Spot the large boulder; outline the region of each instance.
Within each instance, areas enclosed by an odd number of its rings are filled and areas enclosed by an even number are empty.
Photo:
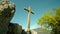
[[[6,34],[8,30],[8,26],[10,22],[10,20],[11,20],[13,16],[15,11],[15,7],[14,3],[8,2],[10,1],[2,0],[4,1],[0,1],[0,34]]]
[[[11,20],[14,15],[15,11],[15,4],[9,1],[5,0],[4,0],[0,2],[0,34],[21,34],[22,30],[22,26],[19,25],[14,23],[10,23]]]
[[[8,34],[21,34],[22,30],[22,26],[19,25],[15,23],[10,23],[8,27],[9,27],[9,29],[7,33]]]

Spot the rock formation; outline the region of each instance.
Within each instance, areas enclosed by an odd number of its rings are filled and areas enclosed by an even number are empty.
[[[0,2],[0,34],[21,34],[22,28],[21,26],[17,24],[11,23],[10,22],[15,12],[15,7],[14,3],[11,2],[6,0],[4,0]]]
[[[14,25],[14,23],[10,23],[9,25],[7,34],[21,34],[22,30],[22,27],[19,25],[15,23]]]

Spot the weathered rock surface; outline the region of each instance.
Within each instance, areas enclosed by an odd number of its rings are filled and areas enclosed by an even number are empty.
[[[9,1],[4,0],[0,2],[0,34],[21,34],[22,28],[20,25],[16,24],[10,23],[10,21],[12,18],[15,12],[15,7],[14,3],[9,2]]]
[[[14,25],[14,23],[10,23],[9,26],[7,34],[21,34],[22,30],[22,26],[19,25],[15,23]]]

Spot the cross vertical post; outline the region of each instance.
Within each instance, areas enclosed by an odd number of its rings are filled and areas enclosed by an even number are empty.
[[[28,15],[27,26],[25,30],[27,33],[28,34],[29,34],[30,28],[30,16],[31,12],[33,14],[35,13],[31,10],[30,5],[28,8],[24,8],[24,11],[25,9],[28,13]]]

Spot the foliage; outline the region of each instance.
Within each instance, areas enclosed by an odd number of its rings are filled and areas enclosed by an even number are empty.
[[[56,34],[56,33],[58,34],[57,32],[58,32],[58,30],[60,31],[59,27],[60,28],[60,8],[54,8],[53,11],[50,11],[48,13],[46,13],[41,18],[38,19],[38,23],[40,25],[48,24],[47,28],[49,28],[51,26],[53,32],[54,32],[54,34]],[[52,12],[55,11],[54,15]],[[57,32],[56,31],[57,31]],[[55,32],[56,32],[56,33]]]

